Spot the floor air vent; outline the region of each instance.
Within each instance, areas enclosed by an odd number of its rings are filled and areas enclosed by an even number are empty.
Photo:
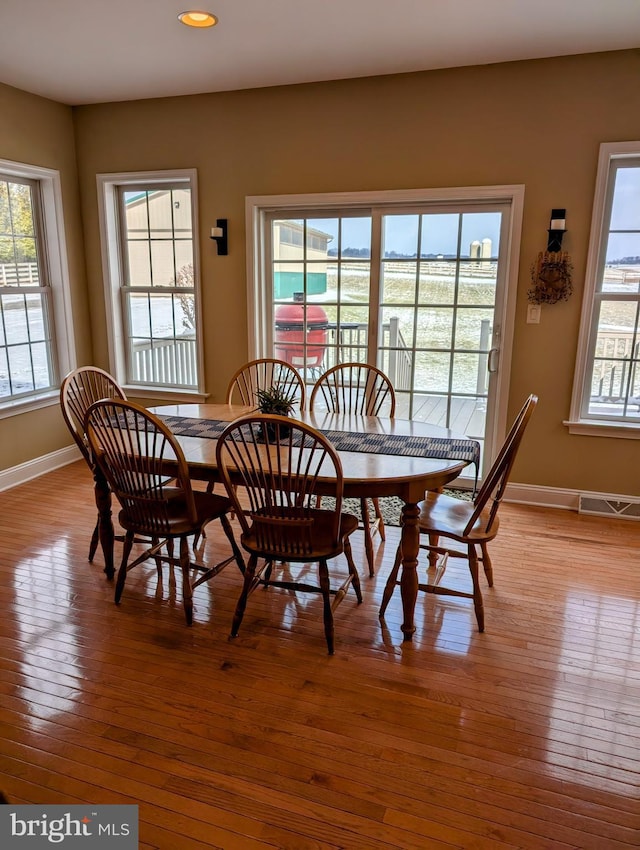
[[[580,495],[578,509],[579,513],[622,518],[640,521],[640,500],[619,500],[593,496]]]

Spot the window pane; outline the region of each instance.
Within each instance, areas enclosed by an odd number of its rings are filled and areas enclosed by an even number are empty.
[[[368,217],[346,217],[341,220],[341,256],[344,257],[367,259],[371,258],[371,219]],[[328,253],[332,254],[331,246]]]
[[[191,190],[186,188],[178,188],[173,190],[173,219],[176,238],[180,239],[186,236],[191,240],[192,228],[191,201]]]
[[[640,263],[640,233],[615,233],[610,233],[606,251],[606,262],[614,265],[619,264]]]
[[[604,301],[600,305],[589,405],[589,412],[598,415],[638,415],[632,410],[625,411],[626,404],[635,399],[637,388],[640,337],[638,333],[640,304],[636,301]]]
[[[484,378],[486,370],[486,364],[481,371],[480,357],[476,354],[466,353],[455,353],[453,360],[452,385],[453,392],[462,393],[476,393],[480,387],[484,387]]]
[[[604,270],[602,282],[600,290],[607,293],[611,292],[632,293],[640,292],[640,262],[636,265],[623,266],[607,265]]]
[[[388,215],[383,218],[383,258],[409,258],[417,256],[419,215]]]
[[[147,338],[151,336],[150,312],[149,298],[147,295],[131,294],[129,298],[129,323],[131,335],[135,337],[142,337]]]
[[[414,331],[415,311],[413,308],[391,307],[383,307],[382,314],[383,346],[389,345],[387,334],[391,340],[397,341],[397,344],[401,347],[406,346],[410,348],[414,348]]]
[[[149,243],[146,241],[130,241],[127,246],[127,257],[128,263],[129,285],[137,287],[147,286],[151,286],[151,271],[150,262]]]
[[[640,230],[640,167],[620,167],[616,169],[615,184],[610,226],[611,230]]]
[[[417,263],[413,261],[395,262],[384,261],[382,265],[381,287],[383,303],[415,303],[416,293]]]
[[[155,241],[151,243],[151,278],[153,286],[168,286],[175,285],[175,270],[174,261],[173,242],[169,241]]]
[[[341,266],[341,301],[346,304],[351,303],[367,304],[369,300],[369,293],[371,268],[369,261],[356,261],[350,262],[348,261]],[[336,274],[337,270],[330,267],[327,272]]]
[[[37,342],[31,346],[33,369],[35,384],[35,389],[43,389],[51,385],[49,370],[49,345],[45,342]]]
[[[173,216],[172,195],[170,190],[164,189],[148,193],[149,227],[149,232],[151,239],[173,239]]]
[[[307,219],[306,236],[306,254],[307,260],[311,260],[326,259],[330,246],[336,247],[337,242],[338,224],[338,219]]]
[[[26,304],[29,333],[29,338],[32,342],[46,340],[48,336],[47,328],[45,322],[44,306],[41,295],[32,294],[26,296]]]
[[[416,348],[443,348],[450,349],[452,344],[454,311],[448,308],[420,308],[417,312]]]
[[[191,239],[184,239],[175,242],[175,260],[178,271],[178,285],[183,286],[194,286],[193,244]],[[186,282],[189,277],[192,283]]]
[[[415,371],[413,387],[414,391],[447,392],[449,387],[450,367],[450,355],[445,353],[425,352],[415,352]]]
[[[490,350],[491,344],[492,322],[494,313],[493,309],[460,309],[457,314],[455,340],[455,348],[460,349],[476,349],[486,351]]]
[[[147,240],[149,227],[147,199],[147,193],[143,191],[123,191],[126,239],[142,239]]]
[[[422,262],[420,264],[419,300],[420,304],[453,304],[455,299],[457,266],[456,262],[438,261]]]
[[[23,295],[3,295],[2,300],[5,325],[6,340],[8,345],[16,345],[28,339],[28,327],[25,300]]]
[[[494,306],[495,296],[497,284],[497,264],[492,261],[469,262],[461,263],[458,291],[458,300],[460,304],[468,304]]]
[[[304,256],[304,222],[301,220],[284,220],[282,221],[274,221],[272,226],[273,238],[273,259],[286,261],[289,260],[302,260]]]
[[[25,184],[9,182],[9,194],[11,217],[11,226],[14,234],[18,236],[35,236],[32,203],[31,187]]]
[[[461,256],[469,256],[470,258],[497,259],[499,251],[499,241],[501,222],[501,212],[480,212],[478,213],[463,213],[462,218],[461,249]]]
[[[458,213],[450,214],[428,214],[422,216],[422,235],[421,258],[443,259],[447,257],[455,257],[458,252],[458,237],[460,218]]]
[[[9,347],[7,351],[13,394],[26,393],[35,390],[32,367],[31,356],[31,347],[27,344]]]

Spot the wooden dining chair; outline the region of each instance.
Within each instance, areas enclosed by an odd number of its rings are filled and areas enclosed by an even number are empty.
[[[260,358],[247,363],[234,374],[229,383],[227,393],[227,401],[228,405],[238,400],[241,404],[257,406],[257,394],[259,390],[266,390],[276,386],[282,389],[286,397],[293,401],[303,410],[305,403],[305,387],[303,379],[299,372],[287,362],[272,358]]]
[[[336,365],[323,374],[314,385],[310,399],[309,407],[311,411],[322,409],[337,413],[351,413],[368,416],[382,415],[393,418],[395,414],[396,401],[393,387],[389,378],[379,368],[366,364],[351,362]],[[385,530],[383,518],[378,498],[370,499],[374,510],[374,518],[371,522],[367,498],[361,500],[362,527],[365,537],[365,550],[370,576],[374,576],[374,566],[373,535],[377,530],[381,539],[385,541]]]
[[[329,654],[334,653],[334,633],[333,612],[344,598],[350,585],[354,588],[358,603],[362,601],[359,578],[352,555],[349,537],[357,528],[357,518],[341,511],[343,496],[343,475],[340,459],[329,441],[314,428],[290,418],[263,414],[254,414],[236,419],[223,432],[217,443],[216,464],[241,526],[241,545],[249,554],[243,585],[232,622],[231,637],[237,636],[250,594],[260,585],[321,594],[323,599],[324,630]],[[338,587],[332,587],[327,563],[344,553],[349,572]],[[321,480],[335,501],[335,511],[318,508],[316,502]],[[291,563],[306,565],[318,561],[318,584],[308,582],[305,568],[291,576]],[[242,505],[238,491],[247,497]],[[258,570],[259,559],[265,560]]]
[[[419,526],[420,534],[428,537],[429,543],[420,543],[420,548],[429,552],[428,583],[418,583],[419,590],[428,593],[469,598],[473,600],[479,631],[484,632],[484,610],[479,578],[479,564],[481,563],[489,586],[493,587],[493,571],[487,544],[496,537],[499,527],[498,512],[523,435],[538,401],[537,396],[530,395],[519,412],[491,468],[473,501],[466,501],[438,492],[430,492],[420,505]],[[468,561],[472,584],[471,592],[441,586],[449,557],[463,558]],[[383,617],[396,585],[400,583],[398,577],[402,556],[401,547],[398,547],[395,562],[385,586],[379,616]],[[466,546],[465,550],[440,545],[440,537]]]
[[[94,402],[104,398],[126,399],[125,392],[108,372],[94,366],[85,366],[71,371],[62,381],[60,392],[60,402],[62,415],[65,422],[93,475],[96,471],[94,461],[90,453],[84,427],[84,422],[87,411]],[[90,542],[88,561],[92,562],[99,542],[100,524],[99,514]]]
[[[92,456],[100,467],[120,505],[119,521],[125,532],[122,559],[115,588],[115,603],[120,602],[128,571],[153,556],[160,576],[162,561],[180,567],[182,574],[183,605],[187,624],[191,625],[193,617],[193,589],[216,575],[234,560],[243,573],[244,561],[227,516],[231,509],[231,501],[224,496],[193,490],[186,461],[179,443],[166,425],[146,409],[129,401],[104,399],[91,405],[85,419],[85,430]],[[206,523],[219,519],[231,546],[232,555],[212,567],[190,561],[188,538],[201,532]],[[152,544],[138,557],[128,564],[133,542],[140,537],[150,538]],[[173,543],[179,540],[179,559],[173,557]],[[192,568],[202,574],[192,582],[190,575]]]

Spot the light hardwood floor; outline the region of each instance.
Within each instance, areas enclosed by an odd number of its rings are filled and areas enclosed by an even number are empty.
[[[400,596],[395,594],[382,627],[376,614],[399,532],[392,528],[378,552],[378,575],[367,578],[363,548],[356,550],[365,597],[362,607],[347,598],[336,612],[336,656],[327,657],[318,598],[260,589],[251,597],[238,640],[226,640],[240,583],[233,566],[195,593],[194,626],[186,627],[179,594],[167,578],[159,589],[154,566],[141,566],[129,575],[121,606],[116,607],[98,555],[92,566],[85,559],[95,517],[89,471],[80,462],[0,495],[0,787],[14,803],[126,803],[139,805],[141,848],[167,850],[254,850],[258,848],[384,850],[547,848],[605,850],[640,846],[640,524],[506,504],[499,536],[492,547],[496,587],[485,592],[486,632],[479,635],[470,601],[420,595],[413,643],[402,644]],[[213,558],[227,542],[211,529],[206,545]]]

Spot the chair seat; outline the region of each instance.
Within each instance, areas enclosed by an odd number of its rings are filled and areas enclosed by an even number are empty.
[[[161,535],[151,525],[145,529],[139,521],[130,519],[125,509],[119,512],[119,523],[127,530],[133,530],[139,534],[146,534],[150,536],[176,537],[195,533],[201,530],[204,525],[210,521],[218,519],[231,510],[231,502],[228,498],[212,493],[193,490],[197,518],[195,522],[189,521],[184,492],[179,488],[165,488],[164,493],[168,500],[169,514],[169,532],[163,531]]]
[[[489,509],[483,510],[470,531],[465,535],[466,527],[476,509],[476,503],[456,498],[440,493],[429,492],[425,500],[419,504],[420,514],[418,520],[422,532],[446,536],[462,542],[485,542],[491,540],[496,536],[499,526],[499,518],[496,516],[489,532],[486,532]]]
[[[273,558],[279,560],[283,558],[289,558],[296,562],[314,562],[323,559],[330,559],[342,553],[344,539],[357,530],[359,523],[356,516],[345,513],[341,513],[339,537],[340,545],[336,547],[333,540],[333,527],[335,519],[332,511],[320,509],[307,509],[304,513],[306,519],[313,523],[313,551],[308,554],[292,550],[288,551],[283,547],[274,547],[270,550],[265,548],[264,541],[256,539],[253,524],[247,533],[241,535],[241,542],[248,552],[257,554],[264,558]],[[287,513],[283,510],[282,517],[284,522]]]

